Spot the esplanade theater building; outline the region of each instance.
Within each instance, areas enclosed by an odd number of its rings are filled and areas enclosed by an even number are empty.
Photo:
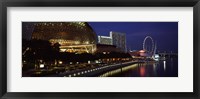
[[[34,28],[32,35],[32,39],[36,39],[47,40],[53,45],[53,44],[58,43],[60,44],[60,52],[64,52],[83,53],[95,53],[96,49],[97,40],[97,36],[95,32],[93,30],[88,23],[84,22],[36,22]]]

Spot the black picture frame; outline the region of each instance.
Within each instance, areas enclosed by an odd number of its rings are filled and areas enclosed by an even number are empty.
[[[200,65],[198,61],[200,55],[199,54],[199,40],[198,40],[200,37],[198,33],[200,32],[200,0],[4,0],[0,1],[0,97],[4,99],[33,99],[37,98],[46,99],[64,99],[68,98],[73,99],[79,99],[84,98],[91,99],[95,98],[98,99],[103,98],[107,99],[111,98],[120,99],[198,99],[200,98],[199,89],[200,71],[198,66]],[[193,92],[145,92],[139,93],[141,92],[125,93],[103,92],[99,93],[95,92],[81,92],[73,93],[75,92],[59,93],[52,92],[50,93],[46,93],[48,92],[42,93],[38,92],[34,93],[29,92],[25,93],[17,92],[7,92],[7,57],[7,7],[89,7],[87,6],[94,7],[193,7],[193,19],[194,17],[193,23],[194,25],[193,30],[194,28],[193,37],[193,44],[194,48],[193,53],[193,58],[194,60],[192,66],[193,64],[193,79],[194,77],[193,86]]]

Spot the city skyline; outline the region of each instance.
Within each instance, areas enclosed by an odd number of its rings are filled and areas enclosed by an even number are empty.
[[[157,50],[160,51],[174,52],[178,53],[178,22],[88,22],[88,23],[96,33],[98,37],[99,36],[109,36],[111,31],[116,32],[125,33],[126,35],[126,47],[127,51],[132,50],[141,50],[143,41],[146,36],[151,36],[157,44]],[[32,28],[33,28],[31,24],[35,23],[33,22],[27,22],[21,25],[25,25],[22,27],[29,27],[28,32],[30,34],[22,34],[23,38],[29,38],[30,40],[31,34]],[[24,30],[26,28],[22,28],[24,32]]]
[[[97,35],[105,36],[109,36],[110,31],[125,33],[126,35],[127,45],[126,43],[127,49],[128,50],[141,50],[143,41],[144,40],[146,36],[151,36],[157,44],[157,50],[159,51],[178,52],[178,22],[88,22],[91,27],[93,28]]]

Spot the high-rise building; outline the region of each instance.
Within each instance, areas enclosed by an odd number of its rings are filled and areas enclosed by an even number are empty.
[[[126,46],[126,37],[125,33],[114,32],[112,31],[110,32],[110,36],[112,39],[112,44],[116,46],[118,48],[119,48],[124,52],[126,52],[127,51]]]
[[[23,26],[22,31],[22,38],[25,39],[30,40],[31,39],[31,35],[34,29],[34,24],[36,23],[32,22],[31,23],[29,22],[22,22],[22,28]]]
[[[98,43],[101,44],[112,45],[112,38],[108,36],[98,36]]]

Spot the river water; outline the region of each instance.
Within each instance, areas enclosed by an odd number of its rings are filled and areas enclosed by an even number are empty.
[[[149,62],[133,64],[122,68],[110,71],[105,73],[99,76],[104,77],[178,77],[178,58],[169,58],[165,60],[161,60],[156,62]]]

